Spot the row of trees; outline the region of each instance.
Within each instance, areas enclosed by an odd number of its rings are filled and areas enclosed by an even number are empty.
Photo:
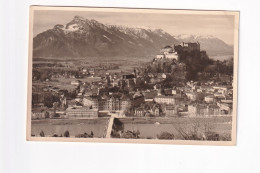
[[[51,72],[48,70],[43,70],[41,71],[37,70],[33,70],[32,76],[34,80],[46,81],[46,80],[51,78]]]
[[[49,92],[47,93],[32,93],[32,105],[34,106],[36,104],[41,103],[45,104],[43,105],[50,108],[51,107],[52,107],[54,102],[58,102],[59,100],[59,96],[58,94],[54,94]]]
[[[215,75],[216,73],[221,74],[229,75],[233,75],[233,58],[230,58],[230,59],[222,61],[217,60],[212,62],[213,63],[205,68],[205,72],[210,73],[211,76]]]
[[[60,95],[63,94],[67,98],[73,99],[76,98],[77,94],[79,90],[79,87],[78,87],[71,91],[65,90],[60,90],[60,92],[59,93],[49,92],[32,93],[32,105],[38,104],[39,103],[43,103],[44,105],[45,106],[49,108],[53,107],[53,103],[55,102],[59,102],[60,100]]]
[[[145,73],[172,73],[174,65],[176,64],[176,60],[161,60],[157,61],[153,60],[153,63],[150,64],[146,66],[145,71]]]
[[[62,136],[62,133],[60,136],[56,134],[55,134],[51,137],[70,137],[69,131],[67,129]],[[41,131],[40,134],[41,137],[45,137],[45,135],[44,131]]]
[[[43,70],[38,69],[34,69],[32,73],[32,78],[35,80],[46,81],[47,79],[51,79],[52,75],[54,74],[58,74],[63,75],[63,76],[68,78],[70,76],[75,76],[75,78],[81,78],[83,75],[82,71],[76,70],[70,70],[54,69],[50,69],[46,70],[42,69]]]

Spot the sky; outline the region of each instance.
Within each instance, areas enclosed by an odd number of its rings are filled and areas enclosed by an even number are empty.
[[[234,39],[234,16],[230,15],[216,15],[194,14],[183,14],[141,13],[115,12],[104,12],[100,11],[96,12],[90,11],[79,11],[41,10],[34,10],[34,16],[33,35],[35,36],[40,33],[47,30],[53,28],[57,24],[66,24],[71,21],[73,17],[77,15],[89,19],[94,19],[104,24],[119,25],[127,26],[132,27],[140,27],[155,28],[162,29],[172,35],[179,35],[183,34],[194,35],[200,35],[204,36],[209,35],[214,36],[222,40],[228,44],[233,45]]]

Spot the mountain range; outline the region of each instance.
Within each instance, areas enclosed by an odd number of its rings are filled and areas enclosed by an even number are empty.
[[[168,45],[180,44],[182,42],[190,42],[199,41],[203,50],[206,50],[209,55],[224,54],[233,54],[233,48],[221,40],[215,37],[187,36],[177,35],[179,36],[174,36],[160,29],[136,28],[112,25],[106,25],[94,20],[89,20],[76,15],[70,22],[64,25],[58,24],[52,28],[37,35],[33,38],[33,57],[79,57],[100,56],[98,57],[107,56],[155,56],[163,46]]]
[[[219,55],[232,55],[233,53],[233,46],[227,44],[223,41],[220,39],[210,35],[205,36],[195,35],[179,35],[174,37],[181,42],[199,42],[202,50],[206,50],[209,55],[214,55],[212,56]]]

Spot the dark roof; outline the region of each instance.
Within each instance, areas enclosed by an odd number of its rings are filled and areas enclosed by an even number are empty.
[[[153,90],[155,91],[145,92],[144,95],[145,99],[153,99],[156,95],[157,97],[157,91]]]
[[[130,98],[130,96],[125,94],[123,95],[122,95],[120,99],[123,100],[129,100]]]
[[[171,46],[167,45],[163,48],[173,48]]]
[[[172,89],[164,89],[164,94],[167,95],[172,95]]]

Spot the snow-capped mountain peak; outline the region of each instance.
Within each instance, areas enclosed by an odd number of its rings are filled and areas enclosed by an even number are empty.
[[[218,39],[212,35],[192,35],[186,34],[182,34],[180,35],[175,36],[176,39],[186,40],[197,39]]]
[[[208,54],[232,53],[233,49],[223,42],[223,41],[212,36],[183,35],[173,36],[161,29],[157,29],[146,27],[136,27],[117,25],[110,25],[101,23],[93,19],[90,20],[76,15],[71,21],[63,25],[59,24],[54,26],[54,28],[39,34],[34,38],[34,56],[55,56],[59,57],[68,56],[72,57],[75,56],[114,56],[118,55],[123,56],[145,56],[156,55],[162,46],[169,45],[179,44],[182,42],[199,42],[201,45],[201,50],[206,50]]]
[[[64,25],[55,25],[54,28],[39,34],[34,38],[34,57],[44,57],[51,56],[62,57],[66,56],[73,57],[102,56],[154,56],[163,46],[168,45],[177,44],[178,42],[175,38],[163,30],[157,29],[134,27],[111,25],[101,23],[93,19],[86,19],[76,15],[71,21]]]

